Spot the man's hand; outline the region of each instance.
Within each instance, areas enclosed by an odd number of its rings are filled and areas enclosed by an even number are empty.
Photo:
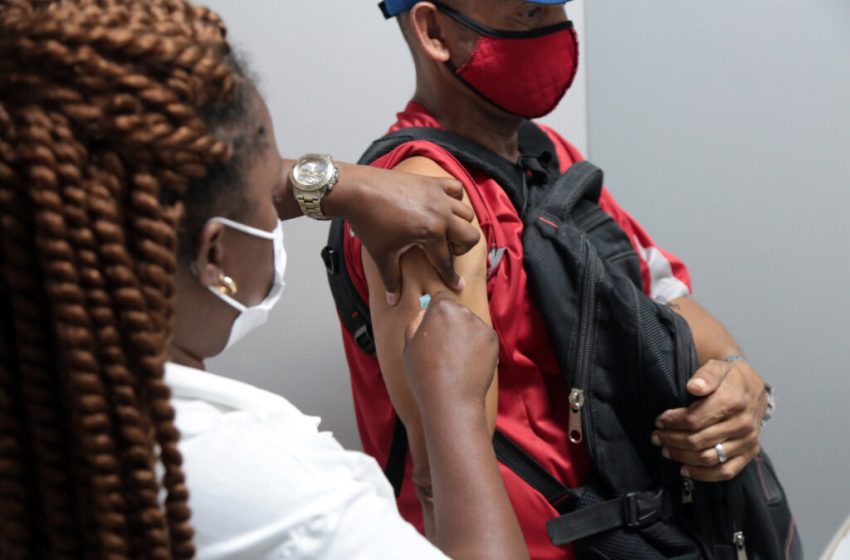
[[[463,186],[455,179],[427,177],[375,168],[340,164],[340,184],[324,199],[323,208],[328,215],[345,217],[378,267],[391,306],[397,303],[401,292],[400,257],[411,247],[420,247],[448,287],[459,290],[463,288],[465,282],[455,271],[453,256],[467,253],[479,242],[480,234],[471,224],[474,218],[474,211],[461,201],[463,197]]]
[[[699,399],[689,407],[666,411],[657,418],[657,430],[653,435],[653,443],[660,446],[665,457],[683,464],[683,476],[706,482],[728,480],[737,475],[760,451],[759,437],[763,418],[767,407],[767,397],[764,381],[750,365],[741,360],[729,362],[717,360],[711,360],[698,370],[688,384],[688,391]],[[721,443],[728,460],[721,464],[715,447]]]
[[[455,296],[444,290],[434,295],[428,308],[410,323],[406,331],[404,354],[405,371],[413,394],[417,401],[423,416],[439,417],[439,410],[445,407],[455,407],[469,404],[480,409],[483,415],[486,394],[493,381],[498,359],[498,338],[493,329],[486,324],[468,308],[455,302]]]

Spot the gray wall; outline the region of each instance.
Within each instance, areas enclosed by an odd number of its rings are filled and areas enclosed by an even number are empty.
[[[383,21],[375,0],[214,0],[203,2],[220,13],[228,25],[231,40],[247,53],[270,108],[281,153],[292,158],[309,151],[329,153],[344,161],[354,161],[373,139],[381,135],[413,93],[413,71],[408,51],[394,22]],[[327,225],[299,218],[284,225],[289,261],[285,294],[266,326],[224,355],[206,364],[211,371],[243,380],[285,395],[304,411],[323,417],[322,427],[333,432],[348,448],[359,448],[346,365],[341,344],[341,336],[319,253],[325,242]],[[546,120],[561,130],[569,130],[571,139],[583,150],[586,146],[586,115],[584,78],[581,74],[566,103]],[[572,3],[571,14],[581,29],[583,8],[581,0]]]
[[[816,557],[850,509],[848,402],[850,398],[850,229],[846,215],[850,199],[850,4],[845,0],[714,0],[710,2],[608,0],[588,4],[587,13],[589,40],[589,125],[591,158],[607,171],[607,183],[622,204],[641,220],[661,244],[682,256],[690,266],[698,297],[736,333],[751,360],[776,389],[779,414],[767,427],[763,439],[775,462],[795,508],[808,556]]]

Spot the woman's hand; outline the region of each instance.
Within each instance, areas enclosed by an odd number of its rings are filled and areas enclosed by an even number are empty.
[[[324,198],[323,209],[327,215],[343,217],[347,220],[376,264],[387,292],[387,300],[390,305],[397,304],[401,290],[399,257],[412,247],[420,247],[448,287],[455,289],[463,288],[463,280],[455,271],[453,256],[467,253],[479,242],[480,234],[471,224],[475,214],[470,207],[462,203],[463,186],[455,179],[427,177],[370,167],[340,164],[340,183]]]
[[[494,331],[469,309],[455,301],[455,296],[443,290],[433,296],[427,310],[422,312],[407,328],[404,354],[405,369],[411,389],[423,416],[423,422],[427,422],[430,415],[439,415],[443,408],[470,405],[484,413],[485,396],[493,380],[498,358],[498,338]]]
[[[354,165],[336,162],[340,172],[336,186],[322,199],[322,208],[325,215],[331,217],[341,217],[347,220],[378,267],[387,295],[387,301],[392,307],[398,303],[401,290],[400,258],[409,248],[420,247],[448,287],[459,290],[464,286],[463,280],[455,271],[453,256],[466,254],[479,242],[480,234],[472,224],[475,212],[462,202],[464,191],[460,182],[449,178],[429,177],[365,166]],[[288,177],[293,161],[283,160],[281,189],[276,193],[276,204],[280,218],[284,220],[301,216],[301,211],[294,197]]]
[[[493,380],[498,358],[498,338],[494,331],[469,309],[455,302],[453,293],[443,291],[433,296],[428,309],[417,317],[406,330],[404,355],[405,367],[411,389],[419,407],[433,488],[434,541],[446,555],[454,559],[485,558],[493,560],[518,560],[528,558],[527,548],[501,476],[485,414],[485,396]]]

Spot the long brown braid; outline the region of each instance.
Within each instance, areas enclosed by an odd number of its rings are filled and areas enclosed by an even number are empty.
[[[188,496],[169,391],[164,381],[178,251],[181,210],[197,199],[199,179],[229,164],[234,148],[213,130],[235,116],[243,80],[226,41],[223,24],[215,13],[179,0],[0,0],[0,475],[0,558],[191,558],[194,551]]]

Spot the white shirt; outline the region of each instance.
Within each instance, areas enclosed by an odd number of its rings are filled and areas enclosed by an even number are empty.
[[[850,517],[848,517],[841,528],[835,536],[820,560],[850,560]]]
[[[444,555],[399,516],[392,489],[374,459],[363,454],[345,450],[330,433],[318,431],[319,418],[306,416],[283,397],[240,382],[176,364],[166,365],[166,380],[172,391],[188,484],[199,559],[275,560],[280,559],[447,559]]]

